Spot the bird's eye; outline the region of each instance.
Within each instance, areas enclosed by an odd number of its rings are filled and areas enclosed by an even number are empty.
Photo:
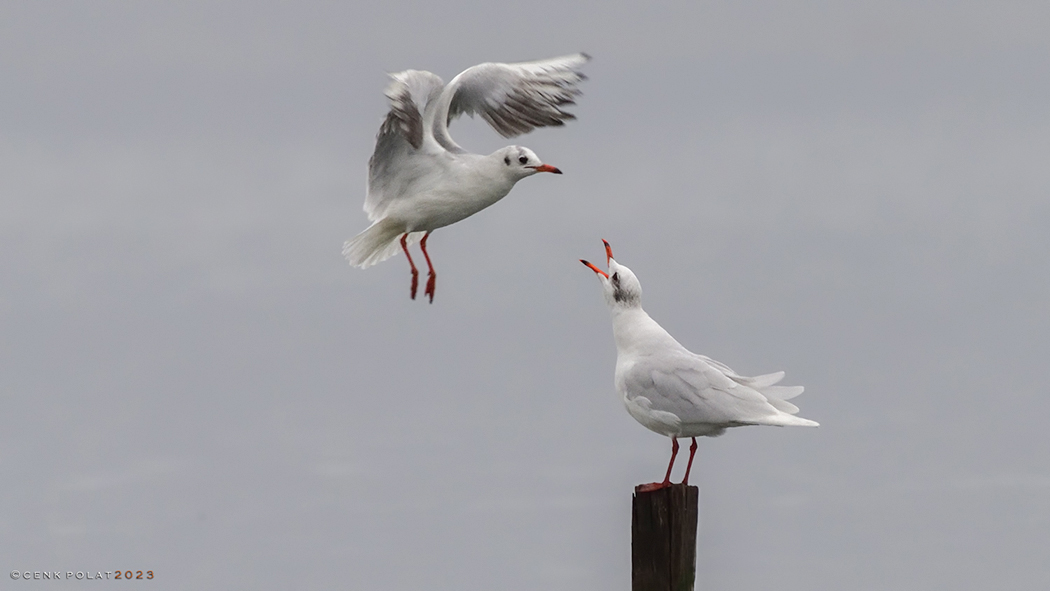
[[[520,164],[526,164],[528,161],[528,157],[526,156],[520,156],[518,160]]]
[[[510,165],[510,160],[509,156],[505,156],[504,160],[505,164],[506,165]]]
[[[618,272],[614,272],[612,276],[611,277],[612,281],[618,283],[619,281],[619,279]]]

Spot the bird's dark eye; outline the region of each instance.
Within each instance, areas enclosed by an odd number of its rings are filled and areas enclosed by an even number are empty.
[[[504,160],[505,164],[506,165],[510,165],[510,160],[509,156],[505,156]]]
[[[526,156],[520,156],[518,160],[520,164],[526,164],[528,161],[528,157]]]
[[[612,276],[611,277],[612,281],[618,283],[619,281],[619,279],[618,272],[614,272]]]

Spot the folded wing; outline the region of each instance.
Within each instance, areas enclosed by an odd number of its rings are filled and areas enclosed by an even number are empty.
[[[801,387],[779,387],[773,385],[783,377],[782,372],[751,378],[737,375],[719,362],[708,363],[704,357],[687,354],[642,358],[632,368],[626,377],[629,391],[648,398],[653,409],[671,413],[679,417],[683,426],[705,424],[727,426],[751,424],[786,425],[816,425],[810,421],[792,416],[799,409],[784,400],[801,392]]]

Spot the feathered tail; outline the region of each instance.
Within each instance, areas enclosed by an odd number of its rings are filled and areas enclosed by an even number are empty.
[[[366,268],[383,261],[395,255],[400,249],[400,236],[404,233],[403,226],[388,219],[380,219],[353,238],[345,242],[342,253],[351,265],[362,268]],[[413,232],[408,235],[408,244],[416,243],[422,236],[424,232]]]
[[[804,390],[804,386],[780,386],[776,385],[785,375],[783,371],[752,377],[733,375],[728,376],[738,383],[748,386],[766,397],[768,403],[780,412],[776,415],[763,418],[761,424],[783,426],[808,426],[813,427],[820,426],[817,422],[799,417],[793,416],[800,411],[797,406],[787,401],[801,394]]]

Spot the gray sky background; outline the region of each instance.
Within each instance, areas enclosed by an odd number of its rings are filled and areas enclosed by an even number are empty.
[[[670,444],[627,416],[611,385],[615,350],[598,282],[576,259],[601,259],[603,237],[643,281],[646,309],[685,345],[750,374],[787,370],[785,383],[806,385],[801,415],[823,423],[819,430],[748,428],[701,441],[694,481],[700,486],[699,588],[811,590],[1037,589],[1050,587],[1050,397],[1043,377],[1050,351],[1050,5],[1044,2],[777,2],[525,3],[0,3],[0,391],[0,588],[27,589],[9,570],[154,570],[153,589],[628,589],[631,486],[661,478]],[[366,271],[349,268],[340,256],[342,242],[364,228],[365,165],[385,108],[386,71],[428,69],[447,79],[474,63],[545,58],[583,50],[593,54],[574,123],[515,139],[566,172],[526,179],[493,208],[434,235],[429,246],[440,276],[434,305],[408,300],[408,266],[400,256]],[[451,128],[459,144],[482,153],[508,144],[478,120]]]

